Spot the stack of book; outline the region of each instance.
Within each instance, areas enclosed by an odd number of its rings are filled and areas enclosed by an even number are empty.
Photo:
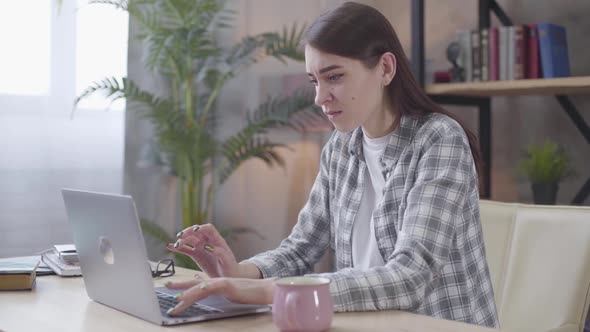
[[[499,27],[492,27],[488,29],[478,30],[460,31],[457,35],[457,40],[462,49],[459,65],[465,69],[465,81],[489,81],[565,77],[570,76],[566,32],[565,27],[549,23],[539,23]]]
[[[53,270],[57,274],[61,276],[82,276],[78,258],[74,245],[69,244],[67,245],[56,245],[51,249],[46,251],[42,254],[43,262]]]
[[[36,269],[40,262],[40,256],[26,256],[24,257],[17,257],[0,259],[0,290],[30,290],[34,287],[36,279]]]
[[[54,245],[54,249],[58,256],[64,263],[74,265],[79,264],[77,252],[75,246],[72,244],[64,244],[60,245]]]

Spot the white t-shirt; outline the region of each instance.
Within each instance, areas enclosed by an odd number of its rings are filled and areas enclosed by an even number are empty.
[[[380,164],[380,157],[382,156],[392,133],[385,136],[377,138],[368,138],[366,134],[363,135],[363,153],[367,167],[365,171],[365,186],[358,213],[354,222],[352,233],[352,252],[353,264],[354,268],[367,269],[374,266],[383,266],[385,263],[378,249],[375,233],[374,223],[372,215],[374,210],[383,197],[383,190],[385,181]]]

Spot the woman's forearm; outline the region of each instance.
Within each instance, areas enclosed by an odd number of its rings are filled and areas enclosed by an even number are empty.
[[[239,263],[239,276],[237,276],[243,278],[258,279],[262,279],[262,274],[261,272],[255,264],[248,262],[241,262],[243,263]]]

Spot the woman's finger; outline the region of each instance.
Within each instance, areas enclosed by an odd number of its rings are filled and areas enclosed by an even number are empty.
[[[209,296],[210,295],[215,293],[221,289],[224,283],[222,279],[216,279],[207,281],[201,280],[192,280],[188,283],[193,283],[193,286],[181,293],[176,298],[179,302],[175,307],[170,309],[167,313],[170,315],[174,315],[180,313],[189,307],[194,303]],[[194,285],[195,281],[198,284]]]
[[[196,225],[192,227],[187,228],[177,234],[177,238],[183,238],[187,236],[194,236],[198,238],[202,241],[210,244],[216,246],[222,246],[227,245],[223,238],[212,224],[204,224],[202,225]]]
[[[182,289],[187,289],[192,287],[198,284],[204,280],[197,279],[193,279],[193,280],[182,281],[178,282],[174,282],[170,281],[165,283],[165,287],[171,289],[179,290]]]
[[[187,246],[193,249],[198,249],[203,246],[202,245],[203,241],[197,237],[192,235],[187,235],[180,238],[178,238],[175,244],[178,243],[178,246]]]
[[[217,256],[213,255],[202,247],[202,246],[195,248],[184,245],[181,244],[181,241],[177,241],[178,245],[174,244],[167,244],[167,249],[171,251],[189,256],[198,265],[200,269],[204,271],[207,275],[216,277],[220,275],[217,267],[219,262]]]
[[[211,245],[206,243],[194,236],[186,236],[182,238],[179,238],[176,242],[172,247],[181,252],[189,255],[196,258],[206,257],[207,255],[215,257],[217,260],[218,256],[224,252],[223,248],[218,247],[215,251],[215,247]]]
[[[205,224],[201,226],[203,234],[204,234],[207,239],[209,243],[215,246],[227,246],[227,243],[215,227],[214,225],[210,224]]]
[[[208,244],[204,244],[206,245],[203,245],[203,251],[207,254],[216,258],[216,259],[221,265],[225,265],[225,262],[229,262],[229,264],[234,263],[235,259],[233,254],[234,253],[222,247],[216,247],[212,245]]]
[[[209,228],[201,228],[205,225],[195,225],[184,229],[176,234],[177,238],[181,238],[185,236],[197,236],[199,233],[199,236],[203,236],[205,231],[206,233],[210,232],[210,230],[206,230]]]
[[[205,234],[206,230],[199,232],[200,228],[196,231],[184,232],[179,233],[179,238],[176,243],[178,243],[177,248],[189,245],[194,252],[200,252],[203,250],[208,254],[212,255],[220,259],[230,259],[233,257],[233,253],[228,251],[228,249],[224,246],[216,246],[212,243],[220,243],[212,240]],[[203,225],[204,227],[208,225]]]
[[[167,249],[168,249],[175,252],[184,254],[190,256],[188,257],[192,257],[194,254],[194,248],[183,245],[181,245],[178,241],[174,244],[167,244]]]

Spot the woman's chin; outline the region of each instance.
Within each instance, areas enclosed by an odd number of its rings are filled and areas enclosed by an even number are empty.
[[[351,124],[347,124],[337,123],[332,122],[336,130],[342,132],[350,132],[359,127]]]

